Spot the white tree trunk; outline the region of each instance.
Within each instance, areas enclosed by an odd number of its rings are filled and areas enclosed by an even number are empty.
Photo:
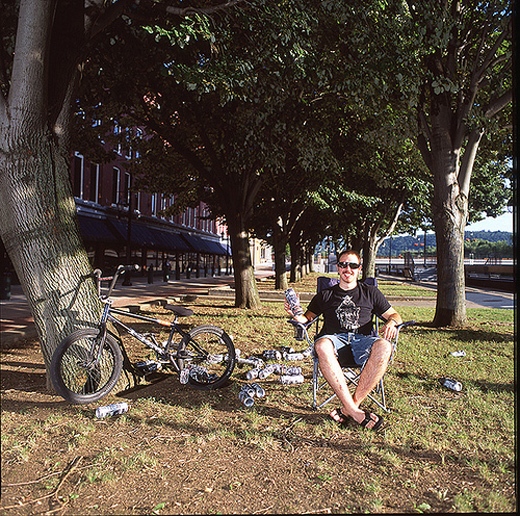
[[[93,326],[101,308],[90,274],[91,268],[79,234],[74,201],[70,184],[68,161],[59,151],[54,139],[50,135],[39,132],[15,131],[2,124],[0,132],[0,234],[21,283],[34,319],[47,369],[53,352],[60,340],[79,327]],[[11,141],[10,136],[13,132],[21,136],[16,141]]]

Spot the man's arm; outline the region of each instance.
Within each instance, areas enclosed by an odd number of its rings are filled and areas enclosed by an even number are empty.
[[[295,320],[299,322],[304,324],[316,318],[316,314],[308,310],[303,314],[301,315],[295,316],[293,313],[287,300],[286,299],[284,306],[286,312]]]
[[[382,314],[382,316],[386,321],[382,328],[383,334],[383,338],[389,340],[393,339],[396,335],[397,331],[396,327],[404,322],[401,317],[395,309],[391,307],[387,311]]]

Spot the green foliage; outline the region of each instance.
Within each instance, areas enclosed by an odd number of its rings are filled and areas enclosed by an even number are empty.
[[[88,120],[103,120],[99,133],[105,138],[107,125],[116,118],[120,125],[145,127],[147,140],[131,142],[141,156],[130,164],[139,188],[176,194],[176,213],[201,199],[209,204],[212,214],[245,217],[247,229],[266,236],[272,233],[275,221],[281,217],[286,228],[295,228],[296,220],[319,207],[330,231],[360,242],[368,238],[369,227],[381,238],[390,229],[394,210],[404,201],[399,231],[429,226],[432,180],[413,143],[417,97],[422,79],[420,60],[449,37],[448,25],[438,24],[437,14],[426,5],[371,2],[362,4],[330,0],[318,4],[302,0],[281,2],[253,2],[228,11],[214,20],[198,14],[174,21],[157,17],[144,25],[122,18],[99,45],[85,72],[82,126],[92,133]],[[470,197],[473,221],[483,211],[493,214],[503,205],[503,166],[489,164],[498,156],[489,151],[475,175],[477,186]],[[431,88],[439,94],[461,90],[452,78],[434,77]],[[421,14],[429,21],[422,27],[413,25]]]
[[[514,254],[513,249],[513,245],[504,240],[492,242],[475,238],[474,239],[466,238],[464,245],[465,256],[473,255],[476,258],[487,258],[493,256],[498,256],[502,258],[513,258]]]

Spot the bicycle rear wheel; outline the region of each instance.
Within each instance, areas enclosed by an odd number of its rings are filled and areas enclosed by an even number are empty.
[[[82,329],[73,333],[62,341],[53,354],[50,369],[50,375],[52,383],[58,394],[71,403],[84,404],[96,401],[107,395],[115,386],[121,374],[123,359],[119,344],[112,335],[107,334],[101,353],[98,359],[90,354],[99,333],[99,329]]]
[[[180,368],[189,367],[189,383],[193,388],[201,390],[211,390],[223,387],[233,372],[236,362],[235,349],[232,341],[228,334],[220,328],[208,325],[194,327],[189,333],[189,337],[184,338],[181,342],[177,356],[177,362]]]

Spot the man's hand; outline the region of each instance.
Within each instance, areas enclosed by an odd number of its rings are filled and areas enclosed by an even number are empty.
[[[401,316],[392,308],[391,308],[382,314],[382,318],[386,321],[381,330],[382,335],[386,340],[390,341],[396,337],[397,333],[397,326],[403,323]]]
[[[295,316],[293,313],[287,300],[285,300],[284,307],[285,311],[295,320],[301,323],[305,323],[308,322],[308,318],[303,315]]]
[[[393,340],[397,334],[397,324],[395,320],[391,319],[390,319],[383,325],[382,330],[382,334],[383,338],[389,341]]]

